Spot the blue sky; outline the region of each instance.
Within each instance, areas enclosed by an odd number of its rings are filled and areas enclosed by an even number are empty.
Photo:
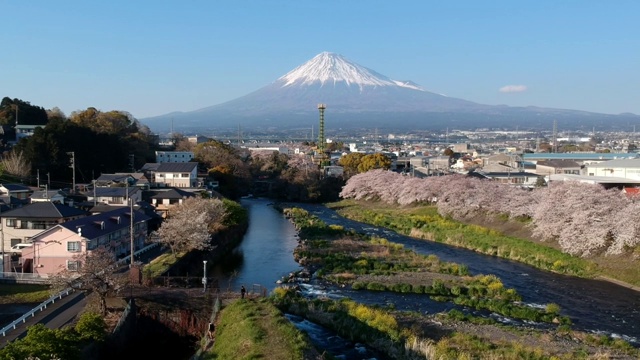
[[[45,108],[58,107],[67,114],[90,107],[105,111],[122,110],[141,118],[177,111],[191,111],[237,98],[268,84],[323,51],[339,53],[348,59],[396,80],[411,80],[431,91],[484,104],[530,105],[611,113],[632,112],[640,115],[640,0],[595,1],[589,0],[451,1],[365,1],[361,0],[289,1],[157,1],[0,0],[0,44],[0,97],[19,98]]]

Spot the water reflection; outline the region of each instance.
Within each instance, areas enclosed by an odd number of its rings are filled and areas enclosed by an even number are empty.
[[[293,258],[293,252],[297,245],[297,232],[289,220],[271,206],[271,201],[266,199],[243,199],[240,204],[249,211],[249,226],[241,244],[211,269],[213,276],[220,279],[221,288],[228,287],[232,289],[239,289],[242,284],[250,288],[256,283],[266,288],[267,292],[271,292],[277,285],[276,281],[302,268]]]

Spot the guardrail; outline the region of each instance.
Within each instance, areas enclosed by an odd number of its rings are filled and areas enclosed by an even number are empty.
[[[36,307],[0,330],[1,335],[6,337],[6,333],[11,330],[16,329],[17,325],[21,323],[25,323],[27,318],[34,317],[36,312],[45,310],[49,304],[55,303],[56,299],[61,299],[75,290],[71,287],[70,287],[51,297]],[[47,278],[41,277],[36,274],[22,273],[3,273],[4,275],[9,274],[14,274],[14,277],[19,277],[31,275],[30,279],[35,280],[37,279],[47,281]],[[141,254],[154,248],[160,245],[159,243],[153,243],[149,245],[135,252],[134,251],[134,256]],[[129,261],[130,255],[127,256],[117,261],[116,264],[121,265],[125,264]]]
[[[152,249],[160,245],[160,243],[153,243],[139,250],[134,252],[134,257]],[[122,265],[127,263],[130,262],[130,255],[128,255],[116,261],[117,266],[118,265]]]
[[[34,317],[36,312],[45,310],[49,304],[53,304],[57,299],[61,299],[69,294],[75,290],[72,288],[68,288],[53,296],[28,312],[23,315],[8,325],[0,329],[1,336],[6,336],[6,333],[11,330],[15,330],[19,323],[26,323],[26,319],[30,317]]]

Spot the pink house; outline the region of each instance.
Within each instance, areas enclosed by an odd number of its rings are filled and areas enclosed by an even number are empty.
[[[22,251],[23,267],[23,272],[32,273],[45,277],[65,269],[76,271],[82,266],[73,256],[89,252],[99,247],[108,247],[118,258],[129,254],[131,250],[131,220],[132,214],[129,208],[125,207],[99,214],[65,222],[50,228],[32,237],[33,246]],[[148,234],[147,227],[147,222],[150,218],[142,212],[133,211],[133,235],[134,251],[143,247]]]

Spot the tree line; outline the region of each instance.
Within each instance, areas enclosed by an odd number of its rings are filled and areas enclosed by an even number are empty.
[[[553,181],[549,186],[530,189],[520,188],[498,182],[461,175],[436,176],[425,178],[410,177],[383,170],[374,170],[353,176],[347,182],[339,195],[345,199],[374,200],[400,206],[425,205],[436,205],[440,215],[462,221],[476,217],[490,215],[503,216],[521,221],[531,227],[534,236],[541,241],[556,242],[565,253],[586,257],[599,254],[608,255],[637,252],[640,241],[640,203],[635,198],[626,196],[619,188],[606,189],[600,185],[569,181]]]

